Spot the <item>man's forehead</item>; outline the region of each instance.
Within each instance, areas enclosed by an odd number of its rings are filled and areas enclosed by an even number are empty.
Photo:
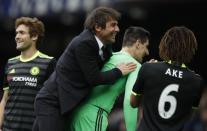
[[[29,31],[29,29],[26,25],[23,24],[19,25],[16,29],[16,31]]]
[[[107,23],[112,24],[118,24],[118,21],[114,19],[109,19],[107,22]]]

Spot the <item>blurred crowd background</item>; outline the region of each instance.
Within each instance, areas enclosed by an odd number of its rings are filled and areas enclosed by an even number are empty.
[[[16,44],[14,39],[15,35],[14,22],[17,17],[24,16],[36,17],[44,22],[46,31],[44,41],[38,47],[41,51],[58,59],[71,39],[83,30],[83,25],[86,15],[94,8],[100,6],[109,6],[121,12],[122,16],[121,20],[119,22],[120,31],[118,35],[116,43],[112,46],[114,51],[120,51],[124,30],[130,26],[142,26],[151,32],[150,47],[150,55],[144,60],[146,61],[152,58],[160,60],[158,50],[159,41],[166,30],[173,26],[178,26],[183,25],[191,29],[195,34],[199,43],[198,50],[195,57],[192,62],[188,64],[188,67],[193,70],[204,78],[205,84],[207,81],[207,55],[206,51],[207,37],[207,19],[206,21],[207,3],[203,0],[132,0],[0,0],[0,77],[0,95],[2,92],[2,86],[4,67],[8,59],[17,55],[20,53],[15,48]],[[118,130],[124,129],[123,119],[121,110],[122,106],[122,98],[120,97],[117,102],[116,106],[110,117],[111,123],[117,125],[116,127],[110,126],[111,130],[118,128]],[[189,127],[200,121],[200,117],[197,117],[194,123],[189,125]],[[194,131],[199,131],[197,127]],[[207,100],[207,97],[204,101],[204,104]],[[112,114],[116,111],[115,115]]]

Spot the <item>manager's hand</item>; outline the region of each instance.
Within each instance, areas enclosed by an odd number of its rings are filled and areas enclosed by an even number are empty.
[[[122,73],[122,75],[126,75],[131,72],[135,70],[137,66],[136,65],[135,63],[131,62],[127,63],[122,63],[118,65],[117,66],[118,70],[119,68]]]

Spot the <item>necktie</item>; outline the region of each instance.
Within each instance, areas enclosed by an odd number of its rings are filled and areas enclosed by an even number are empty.
[[[103,46],[101,49],[102,49],[104,61],[107,57],[107,48]]]

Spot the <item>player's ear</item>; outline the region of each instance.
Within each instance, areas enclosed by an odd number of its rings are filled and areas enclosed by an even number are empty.
[[[139,40],[137,40],[135,44],[135,45],[138,50],[141,44],[141,41]]]
[[[34,41],[37,41],[38,37],[38,35],[34,35],[30,38]]]

